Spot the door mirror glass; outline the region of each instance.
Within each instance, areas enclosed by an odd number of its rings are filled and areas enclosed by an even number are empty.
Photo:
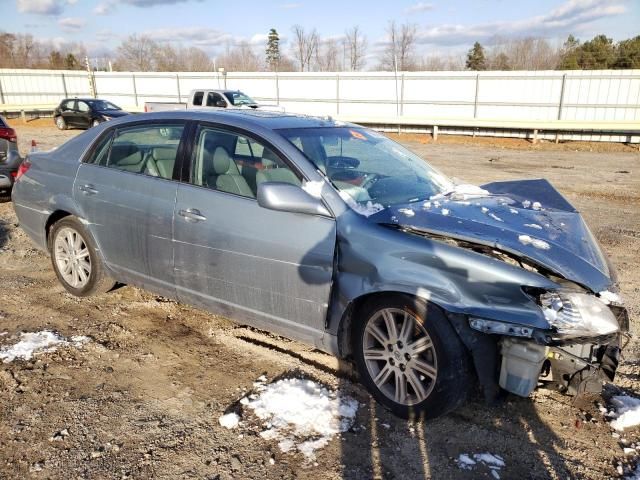
[[[325,216],[330,217],[331,215],[320,199],[311,196],[299,186],[288,183],[274,182],[266,182],[258,185],[257,198],[258,203],[261,207],[273,210]]]

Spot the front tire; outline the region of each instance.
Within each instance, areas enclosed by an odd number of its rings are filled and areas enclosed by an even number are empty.
[[[404,295],[378,297],[366,303],[355,318],[353,342],[355,361],[362,382],[378,402],[402,418],[434,418],[450,411],[464,403],[473,381],[470,359],[462,343],[443,312],[437,307],[422,300]]]
[[[57,116],[55,119],[55,123],[58,129],[61,130],[66,130],[68,127],[66,123],[66,122],[62,116]]]
[[[84,226],[76,217],[68,216],[55,223],[51,228],[49,239],[49,246],[53,268],[60,282],[69,293],[82,297],[107,292],[115,286],[115,282],[107,273],[101,259],[97,253],[96,245],[91,236]]]

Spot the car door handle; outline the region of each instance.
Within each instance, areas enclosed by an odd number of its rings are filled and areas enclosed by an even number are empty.
[[[187,221],[193,222],[197,222],[206,221],[206,217],[198,210],[193,208],[190,208],[186,210],[181,210],[177,213],[181,216]]]
[[[80,191],[86,195],[94,195],[98,193],[98,191],[93,185],[89,184],[84,184],[86,185],[81,185],[79,188]]]

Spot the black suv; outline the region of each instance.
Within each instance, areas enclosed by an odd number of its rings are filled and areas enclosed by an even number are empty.
[[[60,104],[54,111],[54,120],[56,125],[60,130],[64,130],[70,127],[83,128],[90,128],[110,119],[130,114],[109,101],[90,98],[73,98],[62,100]]]
[[[18,151],[17,142],[17,136],[15,130],[9,127],[5,119],[0,115],[0,200],[3,201],[9,199],[14,182],[21,162],[21,158]]]

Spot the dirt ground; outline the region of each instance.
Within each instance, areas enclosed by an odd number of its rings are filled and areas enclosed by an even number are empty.
[[[349,368],[340,368],[335,359],[294,342],[239,326],[229,321],[127,286],[95,298],[78,299],[68,295],[55,279],[47,256],[34,248],[18,226],[11,203],[0,204],[0,346],[16,342],[19,332],[53,330],[67,337],[84,334],[92,339],[81,348],[64,348],[23,361],[0,364],[0,479],[35,478],[300,479],[458,479],[493,478],[489,468],[460,469],[456,462],[458,455],[488,452],[502,456],[506,465],[498,472],[502,479],[614,478],[634,467],[639,458],[622,448],[640,445],[640,430],[626,431],[617,438],[597,407],[606,402],[599,396],[576,401],[541,387],[528,399],[509,397],[503,404],[489,409],[478,395],[462,408],[442,418],[419,425],[399,420],[377,406],[354,380]],[[447,174],[475,183],[512,178],[546,177],[582,211],[595,234],[618,269],[623,294],[628,303],[634,328],[640,317],[640,155],[633,149],[603,153],[505,148],[493,143],[423,143],[415,135],[398,138]],[[238,400],[253,388],[253,382],[263,373],[269,380],[288,375],[304,375],[354,397],[361,403],[354,427],[331,441],[311,463],[300,454],[282,453],[276,443],[259,437],[260,422],[244,411],[240,427],[228,431],[217,422],[222,413],[239,410]],[[607,386],[606,394],[621,391],[640,394],[640,343],[631,342],[614,385]],[[34,137],[42,148],[54,147],[78,131],[59,132],[49,127],[16,124],[23,153]]]

